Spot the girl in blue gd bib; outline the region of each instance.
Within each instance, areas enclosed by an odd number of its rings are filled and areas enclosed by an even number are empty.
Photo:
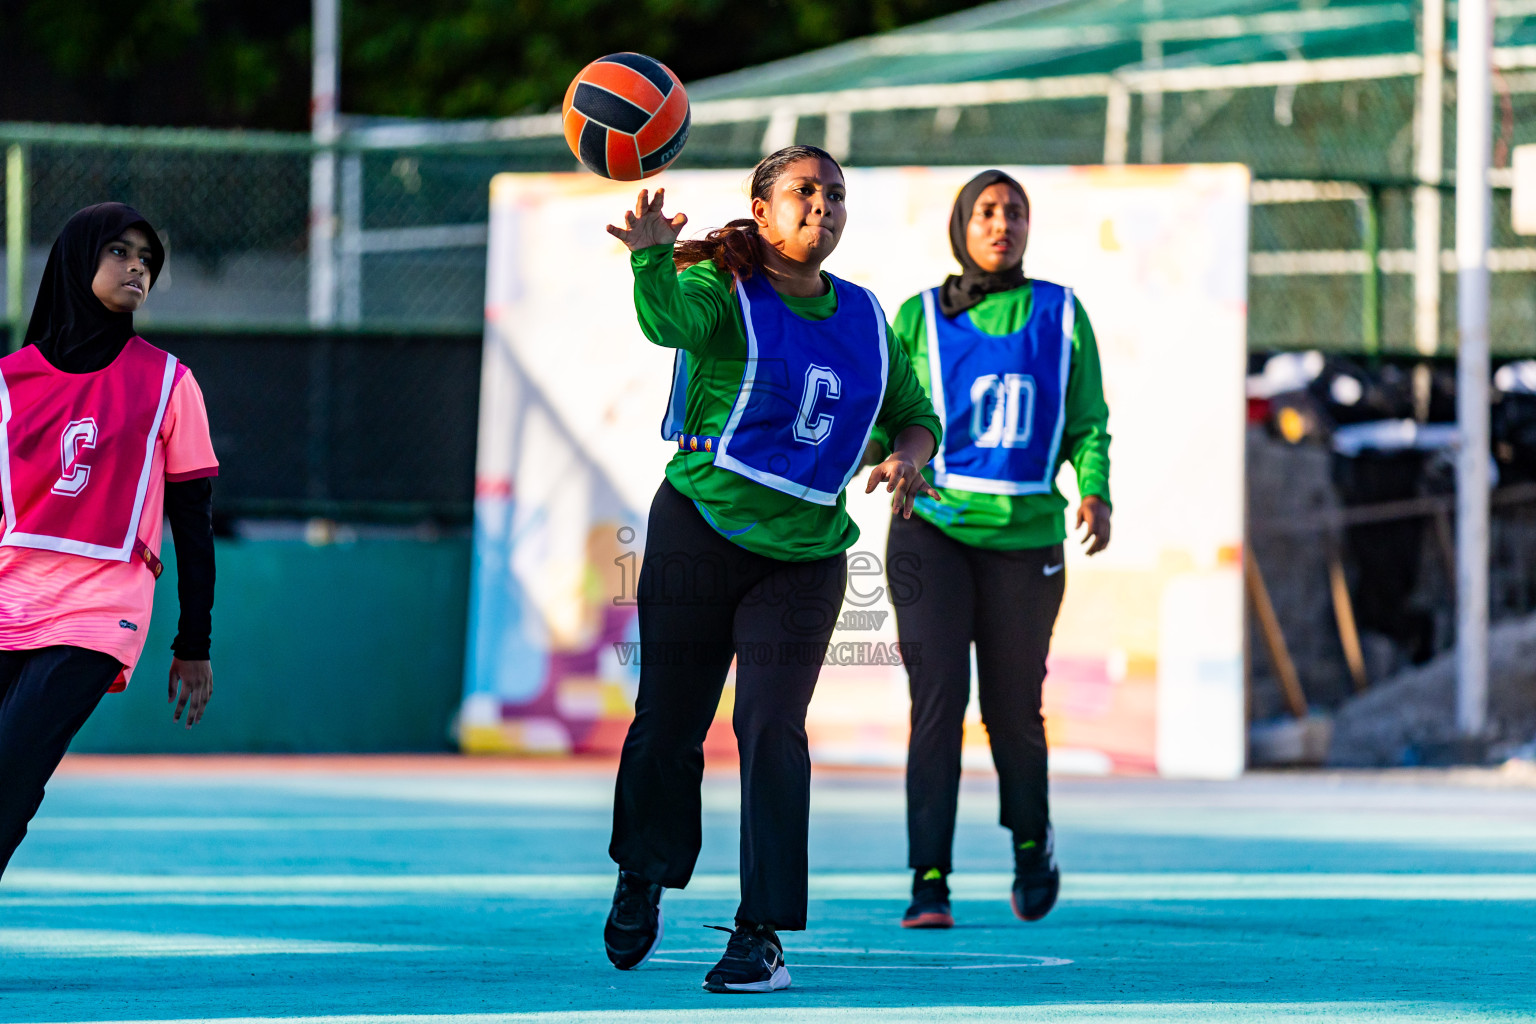
[[[1107,413],[1094,334],[1070,288],[1025,277],[1022,264],[1029,228],[1029,203],[1022,186],[1001,171],[986,171],[965,185],[952,208],[949,241],[963,272],[904,303],[894,328],[944,423],[944,439],[928,471],[944,502],[918,499],[914,518],[893,520],[887,555],[900,641],[922,651],[907,664],[912,704],[907,780],[909,864],[915,871],[912,902],[901,923],[906,927],[951,927],[948,884],[961,762],[962,729],[971,687],[970,647],[975,644],[980,706],[1000,780],[1001,822],[1012,834],[1015,875],[1011,906],[1021,920],[1039,920],[1054,906],[1059,883],[1047,802],[1047,750],[1040,702],[1050,638],[1064,592],[1065,499],[1054,483],[1062,462],[1072,463],[1083,499],[1076,516],[1090,556],[1106,548],[1110,533]],[[897,576],[918,580],[917,586],[895,587]]]
[[[790,984],[779,931],[804,929],[807,911],[807,840],[810,768],[804,719],[846,587],[846,551],[858,537],[842,496],[876,427],[895,444],[866,480],[867,493],[884,482],[896,512],[909,516],[917,493],[934,493],[920,473],[942,433],[930,402],[871,292],[821,271],[846,223],[846,185],[838,163],[814,147],[790,147],[761,161],[750,180],[751,214],[695,241],[676,242],[686,218],[662,213],[663,195],[643,192],[624,226],[608,228],[631,249],[637,317],[649,341],[676,350],[674,384],[661,435],[678,446],[651,507],[638,592],[641,661],[635,718],[625,740],[618,774],[610,851],[620,874],[604,937],[609,960],[624,971],[644,964],[662,937],[661,890],[686,886],[700,850],[703,747],[733,657],[737,666],[733,720],[742,772],[741,899],[723,958],[705,977],[704,988],[717,992],[768,992]]]

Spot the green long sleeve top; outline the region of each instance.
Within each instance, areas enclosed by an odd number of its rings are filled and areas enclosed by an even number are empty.
[[[1008,550],[1050,546],[1065,541],[1067,501],[1054,484],[1049,494],[1011,496],[978,493],[951,488],[941,488],[942,504],[923,497],[917,501],[914,512],[960,542],[985,549]],[[1066,397],[1066,417],[1059,458],[1073,465],[1081,495],[1110,500],[1108,411],[1103,392],[1101,369],[1095,336],[1082,304],[1077,302],[1072,343],[1073,347]],[[989,295],[967,312],[978,329],[993,336],[1020,332],[1032,312],[1033,290],[1027,282],[1023,287]],[[893,328],[925,391],[929,390],[928,333],[921,294],[908,299],[900,308]],[[924,471],[932,483],[932,467]]]
[[[680,350],[688,363],[685,434],[721,436],[739,391],[746,363],[747,347],[740,308],[730,274],[707,262],[675,272],[672,245],[657,245],[631,253],[637,319],[645,336],[656,345]],[[747,550],[780,560],[807,561],[842,553],[858,540],[859,530],[846,511],[844,494],[833,507],[787,495],[714,465],[712,452],[679,450],[667,465],[666,477],[677,490],[694,501],[703,516],[720,533]],[[876,427],[891,438],[913,424],[927,428],[937,441],[942,428],[924,389],[899,343],[887,328],[888,378]],[[837,297],[829,282],[827,294],[810,298],[781,297],[791,312],[810,321],[827,319],[837,311]]]

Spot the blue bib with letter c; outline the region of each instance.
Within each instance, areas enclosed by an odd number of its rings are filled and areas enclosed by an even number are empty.
[[[938,310],[938,288],[923,293],[927,332],[930,392],[944,428],[943,444],[933,460],[936,486],[997,495],[1049,494],[1054,484],[1065,417],[1066,387],[1070,375],[1075,302],[1071,289],[1045,281],[1033,280],[1031,313],[1021,331],[1008,335],[989,335],[975,326],[968,311],[950,320]]]
[[[794,314],[759,272],[737,284],[736,292],[741,307],[748,352],[740,389],[713,459],[714,464],[781,492],[822,505],[833,505],[858,469],[883,401],[889,369],[885,314],[870,291],[827,274],[837,298],[837,312],[823,321],[811,321]]]

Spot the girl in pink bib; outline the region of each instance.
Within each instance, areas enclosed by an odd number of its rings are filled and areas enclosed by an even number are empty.
[[[23,348],[0,359],[0,874],[22,838],[69,743],[106,693],[124,690],[140,655],[149,621],[165,518],[169,518],[177,554],[181,615],[169,680],[169,696],[189,726],[200,720],[213,686],[209,655],[214,573],[210,479],[218,472],[201,391],[185,366],[135,335],[132,320],[164,266],[164,249],[154,230],[138,212],[122,204],[104,202],[72,216],[50,253]]]

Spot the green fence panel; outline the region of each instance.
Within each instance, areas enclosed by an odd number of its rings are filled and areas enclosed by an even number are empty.
[[[217,543],[218,573],[213,645],[214,695],[203,722],[190,730],[172,722],[166,684],[177,617],[175,557],[167,543],[166,571],[156,586],[155,609],[143,657],[126,692],[107,696],[70,748],[81,753],[341,753],[433,751],[450,749],[449,729],[461,695],[470,562],[468,537],[432,540],[368,539],[314,546],[299,540],[222,540]]]

